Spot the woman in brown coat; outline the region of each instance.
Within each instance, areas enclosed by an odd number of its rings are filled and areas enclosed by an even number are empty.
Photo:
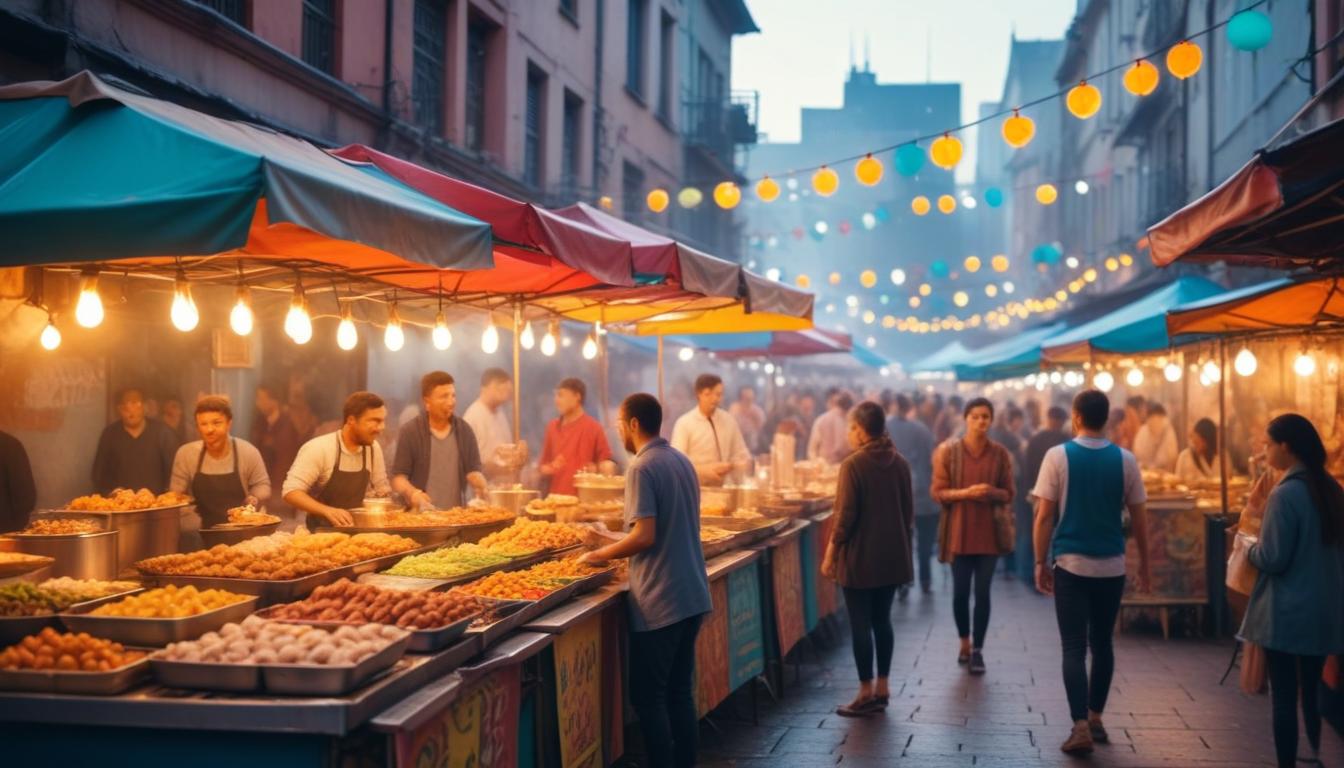
[[[860,691],[853,701],[836,709],[841,716],[858,717],[884,710],[889,702],[888,679],[895,642],[890,613],[897,588],[914,580],[911,547],[914,516],[911,471],[907,462],[897,451],[886,433],[883,410],[874,402],[862,402],[849,414],[847,438],[853,452],[844,460],[839,471],[834,530],[823,561],[823,574],[837,581],[842,586],[851,627],[853,652],[860,680]],[[874,656],[877,664],[876,684],[873,679]]]
[[[996,536],[995,508],[1011,503],[1015,493],[1011,456],[1003,446],[989,439],[988,431],[993,420],[993,405],[988,399],[976,398],[965,405],[965,435],[942,444],[934,454],[931,494],[934,500],[943,505],[943,518],[940,522],[940,562],[951,562],[954,581],[953,612],[961,642],[958,663],[967,666],[971,675],[984,675],[985,667],[982,650],[990,614],[990,586],[999,555],[1005,553]],[[975,582],[975,606],[973,632],[970,611],[971,581]]]

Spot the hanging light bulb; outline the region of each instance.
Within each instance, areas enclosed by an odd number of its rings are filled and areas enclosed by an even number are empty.
[[[308,313],[301,283],[296,283],[294,293],[284,323],[285,333],[297,344],[305,344],[310,341],[313,333],[311,319]]]
[[[781,191],[778,183],[768,176],[764,176],[757,184],[755,188],[758,198],[763,202],[767,203],[772,202],[779,197]]]
[[[94,328],[101,324],[105,316],[104,307],[97,289],[97,272],[87,272],[82,274],[80,281],[80,290],[75,312],[75,317],[78,324],[86,328]]]
[[[254,315],[250,305],[250,299],[248,289],[240,285],[236,292],[236,301],[230,313],[230,326],[234,333],[240,336],[247,336],[252,332],[254,325]]]
[[[586,338],[582,347],[582,354],[585,360],[590,360],[596,358],[598,351],[597,343],[595,333],[590,333]]]
[[[447,350],[452,345],[452,335],[450,330],[447,325],[444,313],[440,310],[436,315],[434,325],[431,334],[431,339],[435,348],[441,351]]]
[[[541,341],[540,350],[543,355],[549,357],[554,356],[557,346],[557,340],[558,332],[557,323],[553,321],[548,325],[547,330]]]
[[[498,350],[500,341],[498,331],[492,322],[488,322],[481,338],[481,347],[483,352],[487,354],[493,354]]]
[[[1164,368],[1164,378],[1171,383],[1179,382],[1182,378],[1184,372],[1182,366],[1174,362],[1169,362]]]
[[[1102,370],[1093,377],[1093,384],[1096,388],[1104,393],[1110,392],[1113,388],[1115,383],[1113,375],[1108,371]]]
[[[337,330],[336,339],[339,348],[346,351],[353,350],[358,342],[358,334],[349,305],[342,306],[341,318]],[[288,333],[288,318],[285,326]]]
[[[1126,375],[1126,382],[1129,387],[1140,387],[1144,382],[1145,376],[1142,370],[1138,367],[1134,367],[1129,370]]]
[[[190,288],[183,273],[179,271],[175,286],[174,297],[170,311],[170,317],[173,324],[179,331],[188,332],[194,330],[199,322],[199,312],[191,295]]]
[[[683,362],[688,362],[692,360],[694,356],[694,349],[691,347],[682,347],[678,352],[678,358]]]
[[[1247,347],[1243,347],[1238,353],[1234,360],[1234,369],[1239,376],[1246,377],[1253,375],[1256,371],[1258,367],[1258,361],[1255,355]]]
[[[398,314],[396,304],[392,303],[389,307],[388,321],[384,333],[384,342],[386,347],[393,352],[401,350],[405,342],[404,330]]]
[[[1201,378],[1206,378],[1211,382],[1216,383],[1220,381],[1222,373],[1221,368],[1215,361],[1209,360],[1202,366],[1201,373]]]
[[[1316,372],[1317,366],[1315,358],[1309,351],[1303,350],[1296,358],[1293,365],[1294,372],[1300,377],[1306,378],[1311,376]]]
[[[60,332],[55,326],[53,317],[49,313],[48,318],[48,322],[41,333],[39,339],[42,347],[49,351],[55,350],[60,346],[62,338]]]
[[[523,349],[530,350],[534,348],[536,340],[530,323],[525,323],[520,335],[519,340],[520,345]]]

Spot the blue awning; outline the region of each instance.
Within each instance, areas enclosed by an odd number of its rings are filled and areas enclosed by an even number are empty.
[[[958,380],[975,382],[999,380],[1024,376],[1039,370],[1041,362],[1041,346],[1044,341],[1066,329],[1065,323],[1057,322],[1026,330],[1001,341],[972,351],[976,362],[955,365],[953,369]]]
[[[1173,346],[1167,332],[1167,312],[1186,303],[1224,293],[1223,287],[1203,277],[1184,276],[1144,297],[1049,339],[1043,344],[1042,357],[1045,362],[1057,364],[1083,363],[1102,355],[1126,355],[1166,350]]]

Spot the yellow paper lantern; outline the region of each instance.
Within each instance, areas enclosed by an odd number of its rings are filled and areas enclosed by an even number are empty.
[[[821,166],[812,176],[812,185],[815,192],[822,197],[828,197],[834,194],[838,190],[839,180],[838,174],[833,170],[825,166]]]
[[[720,208],[727,210],[731,210],[737,206],[741,199],[741,190],[734,182],[728,181],[717,184],[713,191],[713,198]]]
[[[966,307],[969,303],[969,295],[964,291],[957,291],[953,297],[954,304],[958,307]]]
[[[805,289],[810,287],[810,277],[805,274],[798,274],[795,279],[795,283],[797,287]]]
[[[1105,267],[1107,271],[1114,272],[1118,270],[1120,265],[1118,259],[1110,257],[1105,260]]]
[[[962,266],[966,267],[967,272],[980,272],[980,256],[967,256],[966,261],[962,262]]]
[[[839,285],[841,281],[841,274],[838,272],[833,272],[829,274],[828,280],[831,285]]]
[[[919,286],[918,291],[921,296],[926,297],[930,296],[932,292],[932,288],[930,284],[924,283]]]
[[[897,319],[891,315],[884,315],[882,319],[882,326],[887,329],[895,328],[898,324]]]
[[[1015,148],[1025,147],[1034,137],[1035,127],[1034,121],[1027,117],[1022,117],[1015,108],[1012,115],[1004,121],[1001,127],[1001,134],[1006,143]]]
[[[1167,67],[1171,74],[1179,79],[1186,79],[1197,73],[1201,69],[1203,56],[1202,49],[1196,44],[1188,40],[1181,42],[1169,49],[1166,58]]]
[[[1152,64],[1144,59],[1139,59],[1125,74],[1123,80],[1124,87],[1131,93],[1137,96],[1146,96],[1152,93],[1158,85],[1160,78],[1159,70]]]
[[[1102,95],[1099,89],[1083,80],[1068,92],[1066,99],[1066,104],[1071,114],[1080,119],[1087,119],[1095,115],[1100,109],[1102,102]]]
[[[930,160],[939,167],[950,170],[957,165],[963,155],[963,146],[959,139],[946,132],[943,136],[933,141],[929,149]]]
[[[646,197],[646,203],[649,209],[655,213],[661,213],[670,205],[670,195],[665,189],[657,188],[650,191]]]
[[[1058,199],[1058,189],[1052,184],[1046,183],[1038,186],[1035,191],[1035,196],[1038,202],[1043,205],[1051,205]]]
[[[599,207],[605,210],[612,210],[614,206],[614,202],[612,197],[603,195],[598,200]]]
[[[703,198],[703,193],[697,187],[686,187],[679,191],[677,198],[678,202],[682,207],[687,209],[694,208],[702,202]]]
[[[999,253],[991,259],[991,266],[994,271],[1000,273],[1006,272],[1010,267],[1010,262],[1007,256]]]
[[[755,189],[757,197],[763,202],[767,203],[772,202],[778,198],[781,192],[779,184],[767,175],[756,184]]]
[[[857,181],[866,186],[873,186],[880,182],[884,172],[883,163],[869,154],[857,162],[854,170]]]
[[[911,204],[911,208],[913,213],[918,216],[923,216],[929,213],[931,209],[931,203],[927,197],[920,195],[912,199]]]
[[[955,198],[951,195],[944,194],[940,196],[937,201],[938,210],[945,214],[950,214],[955,211],[957,205]]]
[[[871,288],[875,286],[877,282],[877,276],[874,270],[864,270],[860,276],[860,282],[863,287],[867,288]]]
[[[1133,257],[1127,253],[1122,253],[1118,258],[1122,266],[1128,267],[1133,265],[1134,261]]]

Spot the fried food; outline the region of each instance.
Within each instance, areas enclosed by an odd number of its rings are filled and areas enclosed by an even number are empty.
[[[271,610],[271,619],[344,622],[371,622],[393,625],[409,629],[430,629],[444,627],[481,613],[486,606],[474,597],[454,592],[408,591],[387,589],[343,579],[332,584],[320,587],[304,600],[277,606]]]
[[[120,668],[145,658],[145,653],[126,649],[119,643],[92,637],[86,633],[59,633],[47,626],[39,634],[26,637],[17,644],[0,651],[0,670],[41,670],[103,672]]]
[[[442,579],[454,578],[508,562],[510,558],[477,544],[464,544],[454,547],[437,549],[429,552],[404,558],[385,573],[392,575],[421,578]]]
[[[511,511],[497,507],[484,507],[479,509],[464,507],[457,507],[446,510],[436,510],[421,512],[394,511],[387,513],[380,518],[379,527],[398,528],[441,527],[455,527],[487,524],[511,520],[516,517]]]
[[[72,518],[65,519],[57,518],[40,518],[30,522],[20,533],[27,535],[70,535],[102,532],[103,526],[99,521],[90,519]]]
[[[314,534],[304,533],[278,533],[268,537],[258,537],[233,545],[217,545],[209,549],[182,554],[169,554],[141,561],[135,566],[144,572],[160,575],[183,575],[270,580],[290,580],[326,570],[411,550],[418,546],[413,539],[384,533],[363,533],[352,536],[344,533],[328,532]]]
[[[702,543],[718,541],[734,536],[733,532],[713,526],[702,526],[700,530],[700,539]]]
[[[248,596],[217,589],[198,590],[193,586],[178,587],[171,585],[126,597],[118,601],[101,605],[90,613],[97,616],[164,619],[169,618],[184,618],[215,610],[247,600]]]
[[[142,585],[132,581],[108,581],[92,579],[76,579],[68,577],[61,577],[45,580],[37,586],[42,592],[52,595],[65,606],[100,598],[137,589]]]
[[[537,600],[575,580],[601,572],[606,569],[580,563],[577,559],[570,559],[548,561],[521,571],[498,572],[461,586],[458,590],[472,595],[507,600]]]
[[[192,502],[191,496],[171,491],[156,495],[147,488],[142,488],[137,491],[121,488],[117,488],[107,497],[97,494],[77,497],[66,505],[66,509],[80,511],[122,512],[181,505]]]
[[[538,520],[520,519],[509,527],[485,537],[478,543],[496,553],[512,557],[525,555],[543,551],[560,549],[582,543],[582,536],[578,529],[569,525]]]
[[[267,525],[281,522],[279,517],[260,511],[254,506],[249,504],[227,510],[228,525],[253,526]]]
[[[253,615],[241,622],[225,624],[218,632],[208,632],[197,640],[170,644],[154,658],[193,663],[214,663],[268,665],[352,666],[406,637],[406,631],[394,626],[371,623],[341,627],[334,630],[263,620]]]

